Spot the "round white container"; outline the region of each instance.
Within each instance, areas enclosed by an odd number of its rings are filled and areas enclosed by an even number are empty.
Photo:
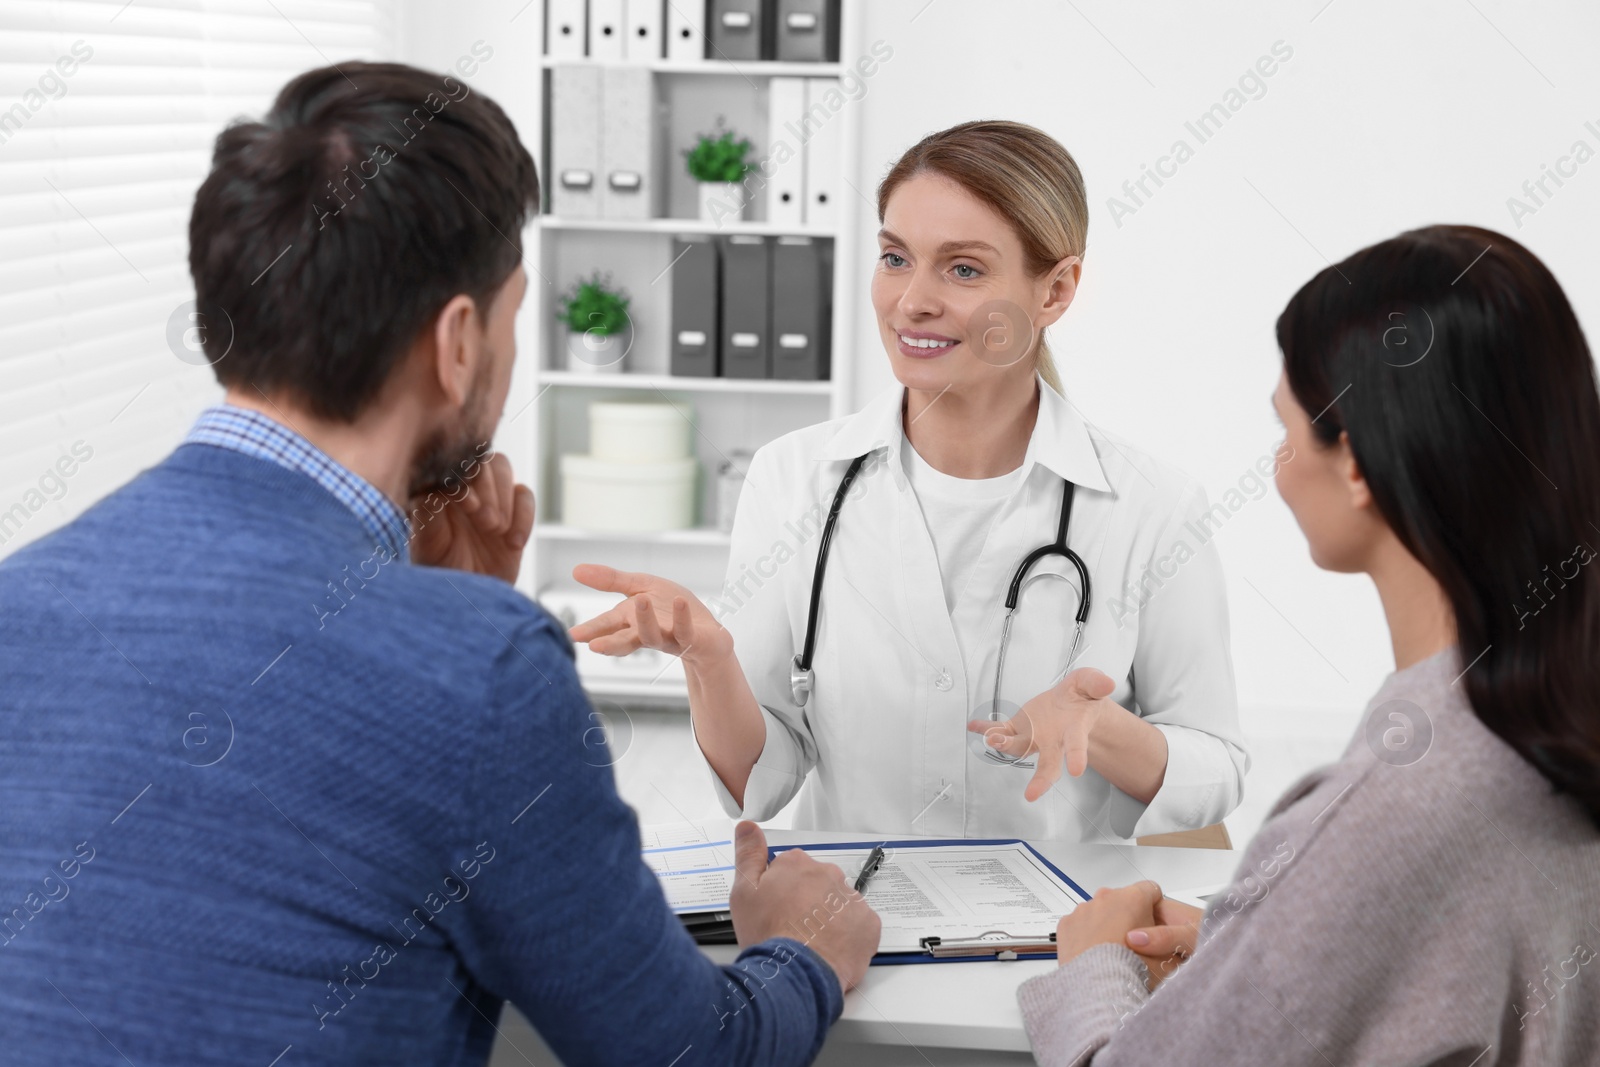
[[[584,455],[569,454],[561,456],[563,523],[572,527],[595,530],[641,532],[689,528],[694,526],[697,461],[691,457],[658,462],[617,462]]]
[[[681,460],[691,456],[692,425],[686,414],[670,404],[609,401],[599,401],[589,405],[591,457],[597,460],[626,463],[658,463]]]

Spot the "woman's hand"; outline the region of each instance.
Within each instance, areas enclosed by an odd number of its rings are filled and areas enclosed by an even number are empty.
[[[1038,800],[1059,778],[1064,764],[1068,774],[1077,778],[1087,769],[1096,727],[1108,713],[1127,713],[1108,698],[1116,685],[1110,677],[1095,668],[1080,668],[1069,673],[1058,685],[1028,701],[1016,714],[1006,721],[976,720],[969,722],[968,731],[983,734],[989,747],[1018,758],[1038,754],[1037,767],[1023,794],[1029,802]]]
[[[1204,914],[1201,909],[1163,897],[1154,908],[1155,925],[1129,930],[1123,943],[1145,960],[1150,977],[1148,986],[1152,991],[1194,953],[1197,944],[1199,923]]]
[[[485,460],[467,483],[466,492],[423,520],[415,530],[410,555],[415,563],[495,576],[513,584],[516,580],[525,546],[534,523],[535,505],[533,493],[527,486],[516,484],[509,460],[498,452]],[[413,515],[419,508],[426,511],[427,494],[411,504]]]
[[[1130,931],[1150,928],[1157,925],[1156,910],[1164,900],[1159,885],[1151,881],[1142,881],[1126,887],[1115,889],[1102,888],[1096,891],[1091,900],[1081,904],[1060,919],[1057,928],[1058,963],[1063,965],[1089,949],[1101,944],[1125,944]]]
[[[592,651],[618,657],[627,655],[642,647],[656,649],[682,659],[686,667],[712,664],[732,654],[732,636],[720,625],[705,604],[681,585],[653,575],[620,571],[605,565],[581,564],[572,571],[575,580],[593,589],[623,594],[628,598],[610,610],[569,629],[573,641],[587,644]]]

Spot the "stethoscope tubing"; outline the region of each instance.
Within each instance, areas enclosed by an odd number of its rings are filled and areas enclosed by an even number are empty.
[[[1064,478],[1064,487],[1056,540],[1032,551],[1020,563],[1008,588],[1004,604],[1006,611],[998,653],[995,683],[989,715],[992,720],[999,721],[999,697],[1012,626],[1024,585],[1033,566],[1047,556],[1060,555],[1073,565],[1079,579],[1079,603],[1074,619],[1074,633],[1068,659],[1068,667],[1075,661],[1091,603],[1089,570],[1081,557],[1066,544],[1076,486]],[[796,703],[802,707],[807,703],[814,678],[812,666],[819,619],[822,587],[832,540],[845,497],[871,453],[854,458],[835,492],[820,539],[809,600],[806,633],[801,653],[793,658],[791,673],[791,687]],[[985,746],[985,755],[995,762],[1015,766],[1024,759],[998,752]]]

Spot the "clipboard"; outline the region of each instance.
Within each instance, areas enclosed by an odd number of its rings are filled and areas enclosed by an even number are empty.
[[[1055,958],[1056,953],[1054,921],[1048,934],[1038,931],[1016,933],[1002,929],[992,929],[974,935],[948,936],[932,932],[918,938],[920,950],[879,951],[870,962],[873,966],[890,965]],[[769,846],[769,858],[795,847],[811,853],[833,851],[864,851],[880,845],[887,851],[930,851],[956,848],[975,849],[987,846],[1013,846],[1025,851],[1029,858],[1055,878],[1078,899],[1074,904],[1086,901],[1091,897],[1077,883],[1026,842],[1019,839],[913,839],[892,841],[839,842]]]

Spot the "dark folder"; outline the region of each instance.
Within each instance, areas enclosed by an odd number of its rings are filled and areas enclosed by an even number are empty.
[[[722,286],[721,373],[726,378],[759,379],[772,378],[770,323],[771,269],[770,240],[764,236],[736,235],[723,239]]]
[[[771,0],[711,0],[709,36],[711,46],[708,59],[716,60],[757,60],[771,58],[773,54]]]
[[[713,377],[719,375],[719,256],[716,242],[706,235],[687,235],[674,238],[671,245],[671,338],[669,372],[676,376]]]
[[[777,0],[775,19],[776,58],[781,61],[805,61],[826,62],[837,61],[839,42],[839,0]]]
[[[785,236],[778,238],[772,253],[772,378],[792,380],[827,380],[830,375],[831,309],[831,242],[820,238]]]

